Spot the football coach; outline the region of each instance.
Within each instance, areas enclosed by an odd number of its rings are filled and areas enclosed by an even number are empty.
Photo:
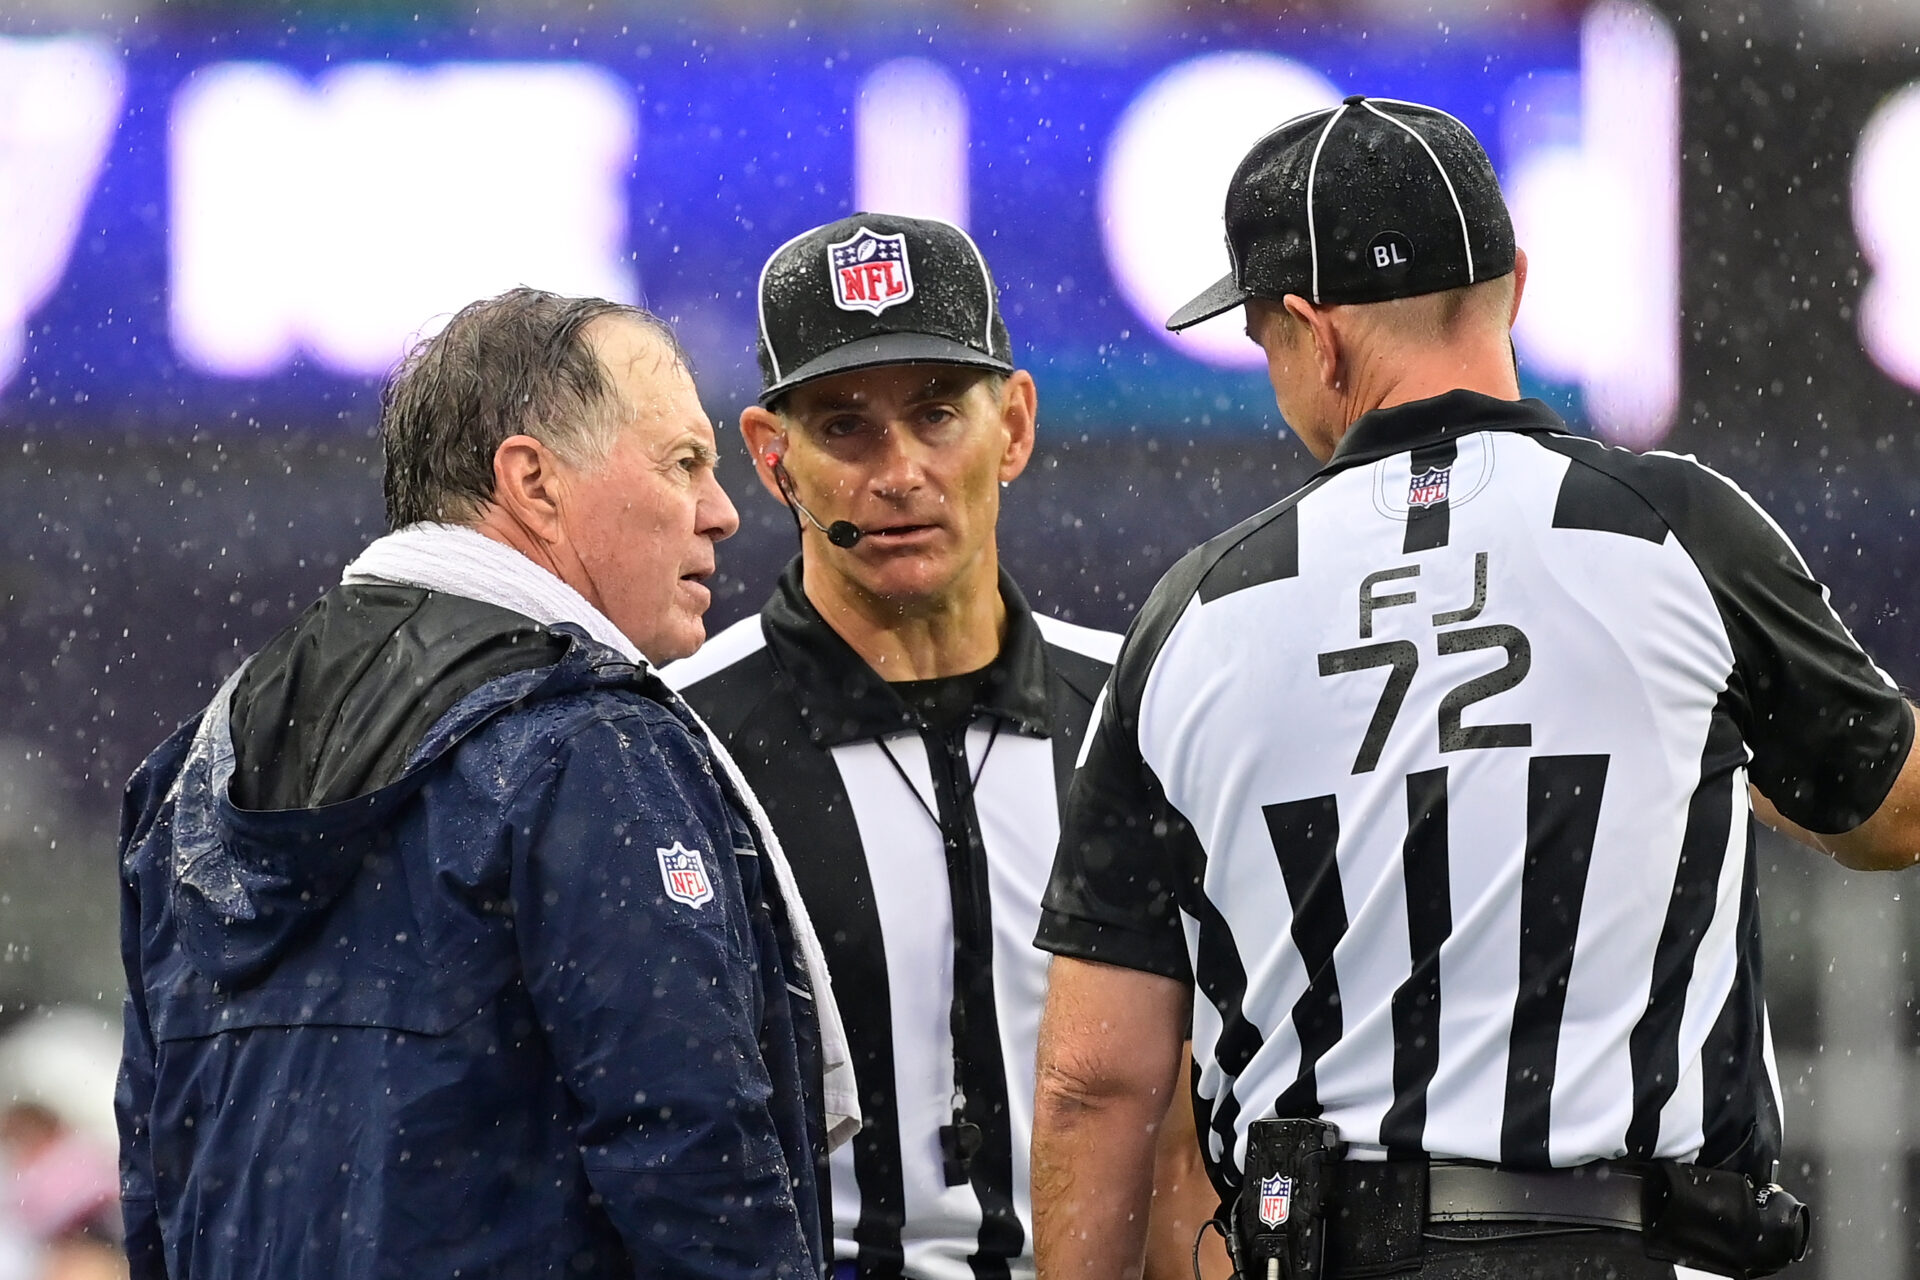
[[[340,1276],[819,1277],[826,1263],[815,1163],[832,1132],[853,1128],[845,1052],[816,940],[757,804],[722,751],[650,667],[699,646],[716,548],[738,521],[715,477],[713,433],[672,332],[640,309],[521,289],[468,307],[412,354],[388,387],[382,421],[390,525],[322,598],[225,681],[207,709],[158,747],[129,785],[123,828],[123,945],[129,986],[118,1106],[128,1247],[136,1280]]]
[[[1575,435],[1541,402],[1520,398],[1509,335],[1526,276],[1490,162],[1464,124],[1425,106],[1357,96],[1278,126],[1244,158],[1225,197],[1231,272],[1168,321],[1174,330],[1238,308],[1266,358],[1280,413],[1322,466],[1303,488],[1188,555],[1163,580],[1129,631],[1074,784],[1039,936],[1056,957],[1042,1030],[1034,1162],[1039,1266],[1046,1277],[1114,1276],[1138,1266],[1151,1111],[1191,1030],[1199,1127],[1243,1276],[1671,1277],[1676,1263],[1739,1277],[1775,1272],[1805,1251],[1807,1209],[1775,1180],[1782,1133],[1761,988],[1752,813],[1856,868],[1903,868],[1920,856],[1920,765],[1913,757],[1914,710],[1856,643],[1782,530],[1735,484],[1690,458],[1616,450]]]

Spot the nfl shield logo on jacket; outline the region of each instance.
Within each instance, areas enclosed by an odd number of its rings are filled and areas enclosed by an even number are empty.
[[[671,847],[657,849],[665,890],[669,898],[697,908],[711,900],[714,895],[700,852],[688,849],[677,840]]]

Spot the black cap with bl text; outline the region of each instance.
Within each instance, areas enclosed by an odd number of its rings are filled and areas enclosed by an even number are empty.
[[[1011,346],[987,263],[970,236],[948,222],[885,214],[859,213],[801,234],[775,251],[763,268],[758,288],[759,336],[757,352],[764,383],[758,403],[766,407],[799,384],[825,376],[875,366],[906,363],[954,364],[1012,373]]]
[[[1354,95],[1339,105],[1288,120],[1259,141],[1237,167],[1227,191],[1225,217],[1231,272],[1169,317],[1167,329],[1181,330],[1259,297],[1277,302],[1294,293],[1316,304],[1369,303],[1442,291],[1506,275],[1514,269],[1515,245],[1511,221],[1490,161],[1472,132],[1456,118],[1428,106]]]

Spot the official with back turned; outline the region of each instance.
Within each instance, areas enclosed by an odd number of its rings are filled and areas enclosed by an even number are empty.
[[[1733,1276],[1777,1271],[1805,1248],[1807,1211],[1774,1181],[1782,1134],[1761,986],[1752,813],[1856,868],[1902,868],[1920,857],[1920,765],[1912,759],[1913,709],[1855,642],[1781,529],[1735,484],[1689,458],[1628,453],[1573,435],[1545,404],[1520,398],[1508,335],[1527,271],[1487,157],[1464,124],[1430,107],[1358,97],[1285,123],[1257,143],[1233,175],[1224,210],[1232,271],[1170,319],[1175,330],[1240,307],[1267,362],[1280,413],[1323,466],[1303,488],[1188,555],[1165,577],[1129,632],[1073,789],[1039,938],[1057,957],[1043,1023],[1034,1161],[1040,1272],[1049,1277],[1116,1275],[1137,1264],[1147,1150],[1139,1128],[1191,1030],[1199,1127],[1243,1277],[1657,1277],[1681,1264]]]
[[[1016,364],[991,272],[977,244],[957,226],[927,219],[863,212],[794,237],[770,256],[759,281],[761,394],[740,423],[766,489],[791,509],[801,544],[763,608],[665,672],[737,757],[794,859],[801,894],[819,926],[846,1019],[866,1127],[830,1164],[836,1278],[988,1280],[1033,1274],[1028,1165],[1036,1040],[1049,957],[1032,945],[1057,838],[1065,788],[1120,638],[1035,612],[1000,562],[998,524],[1004,488],[1024,471],[1035,443],[1037,386]],[[1164,1091],[1148,1132],[1172,1114],[1154,1217],[1160,1275],[1188,1276],[1193,1232],[1212,1209],[1190,1122]]]

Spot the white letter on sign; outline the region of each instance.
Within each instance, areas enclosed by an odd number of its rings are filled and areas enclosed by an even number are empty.
[[[626,181],[635,159],[637,115],[631,91],[608,73],[585,63],[450,63],[426,68],[349,63],[311,85],[274,63],[225,63],[200,70],[177,95],[172,116],[171,305],[174,342],[186,361],[212,373],[252,377],[274,372],[304,350],[335,371],[371,375],[387,372],[416,335],[467,303],[520,284],[633,302],[639,287],[628,253]]]
[[[27,318],[53,293],[62,278],[91,193],[121,113],[125,71],[109,44],[89,37],[0,38],[0,389],[15,375],[24,351]]]
[[[1920,81],[1893,94],[1872,117],[1859,139],[1853,177],[1853,214],[1863,256],[1874,272],[1864,285],[1859,306],[1859,329],[1863,347],[1884,371],[1907,386],[1920,388],[1920,238],[1915,235],[1914,209],[1920,206],[1920,173],[1916,173],[1916,158],[1920,158]]]
[[[1224,243],[1224,203],[1229,179],[1248,149],[1282,119],[1340,101],[1340,93],[1319,73],[1291,59],[1267,53],[1225,52],[1202,55],[1175,65],[1144,87],[1122,113],[1109,143],[1101,180],[1100,211],[1108,260],[1116,284],[1146,328],[1171,346],[1196,359],[1215,366],[1262,368],[1266,358],[1245,336],[1243,318],[1237,310],[1176,335],[1163,329],[1166,317],[1231,267]]]

